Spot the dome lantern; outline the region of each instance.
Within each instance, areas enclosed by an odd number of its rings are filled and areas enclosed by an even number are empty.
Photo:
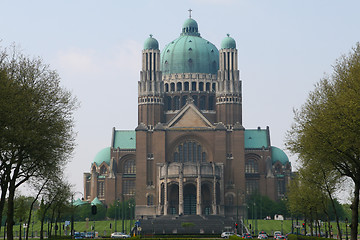
[[[236,49],[236,44],[235,40],[231,37],[230,38],[230,34],[227,34],[227,37],[224,38],[221,43],[221,49]]]
[[[158,41],[155,38],[154,39],[152,34],[150,34],[149,38],[146,39],[144,43],[144,50],[153,49],[153,50],[157,50],[159,49],[159,45]]]

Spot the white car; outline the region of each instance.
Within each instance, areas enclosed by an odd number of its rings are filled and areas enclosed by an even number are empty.
[[[115,232],[111,234],[111,238],[130,238],[130,235],[120,232]]]
[[[221,238],[228,238],[236,233],[232,232],[224,232],[221,234]]]

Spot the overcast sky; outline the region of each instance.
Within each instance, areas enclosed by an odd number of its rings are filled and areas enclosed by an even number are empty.
[[[77,146],[72,161],[66,169],[66,175],[75,186],[75,190],[83,192],[83,172],[89,172],[91,164],[97,152],[106,147],[110,146],[112,129],[134,129],[137,125],[137,84],[141,67],[141,51],[145,40],[151,33],[159,42],[161,50],[170,42],[179,36],[183,22],[188,18],[188,8],[192,9],[192,17],[197,21],[201,36],[219,47],[222,40],[228,32],[236,41],[238,50],[240,74],[243,86],[243,124],[246,129],[270,126],[271,144],[284,149],[284,137],[293,120],[292,108],[299,108],[305,101],[309,92],[325,73],[331,73],[335,60],[343,54],[347,54],[360,38],[360,0],[213,0],[158,0],[137,1],[107,0],[51,0],[0,0],[0,44],[5,47],[15,43],[29,56],[39,56],[60,74],[63,86],[71,91],[81,101],[81,106],[75,115],[77,138]],[[288,154],[294,167],[296,158]]]

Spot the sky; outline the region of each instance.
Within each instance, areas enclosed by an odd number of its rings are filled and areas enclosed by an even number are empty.
[[[327,74],[331,74],[336,59],[350,51],[360,39],[360,1],[354,0],[191,0],[172,1],[168,0],[134,0],[130,1],[112,0],[51,0],[0,0],[0,45],[5,47],[15,43],[27,55],[34,57],[39,56],[60,74],[62,85],[76,96],[80,103],[80,107],[75,113],[76,148],[73,156],[65,171],[66,178],[74,185],[74,190],[83,192],[83,173],[88,172],[96,154],[102,149],[110,146],[112,129],[134,129],[137,125],[137,85],[140,77],[142,45],[151,33],[158,41],[161,50],[169,43],[180,35],[183,22],[189,17],[188,9],[192,9],[192,18],[197,21],[201,36],[219,48],[222,40],[228,34],[235,39],[238,51],[239,67],[243,92],[243,126],[248,129],[270,127],[271,145],[284,149],[285,136],[293,121],[293,109],[299,108],[305,102],[309,92],[314,89],[314,84]],[[296,157],[287,152],[294,169],[297,165]]]

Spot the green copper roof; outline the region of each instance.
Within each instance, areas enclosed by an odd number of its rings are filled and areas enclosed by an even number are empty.
[[[235,40],[231,37],[230,37],[228,33],[227,37],[225,37],[222,41],[221,45],[221,49],[236,49],[236,44]]]
[[[180,37],[168,44],[161,52],[161,72],[165,75],[176,73],[201,73],[216,74],[219,67],[219,52],[215,45],[200,36],[196,21],[190,18],[185,21]]]
[[[289,163],[289,160],[287,156],[284,151],[276,147],[272,146],[271,148],[272,158],[272,163],[274,163],[278,161],[280,161],[284,166],[288,161]]]
[[[255,149],[268,148],[269,146],[267,131],[264,129],[247,129],[244,134],[245,148],[246,149]]]
[[[96,196],[91,203],[91,205],[102,205],[102,203]]]
[[[115,132],[114,139],[113,148],[128,149],[136,149],[136,134],[135,130],[116,130]]]
[[[110,164],[110,158],[111,156],[110,151],[110,147],[106,147],[108,148],[105,148],[98,152],[94,159],[94,164],[95,162],[98,167],[102,162],[106,162],[109,166]]]
[[[77,200],[73,201],[73,206],[79,206],[87,203],[88,202],[81,200],[79,197]]]
[[[144,43],[144,50],[150,49],[154,49],[155,50],[159,49],[159,44],[157,40],[150,35],[151,36],[147,39],[146,40]]]

